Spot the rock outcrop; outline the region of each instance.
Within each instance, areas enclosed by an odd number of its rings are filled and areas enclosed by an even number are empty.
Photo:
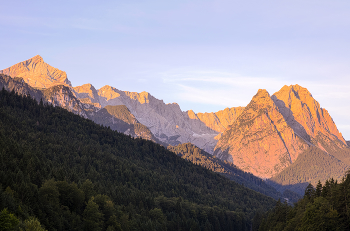
[[[69,111],[81,116],[85,118],[89,118],[88,117],[84,109],[84,105],[76,98],[69,87],[62,85],[56,85],[58,86],[54,86],[47,89],[42,90],[44,97],[46,101],[54,106],[58,106],[68,110]]]
[[[57,85],[62,85],[71,86],[70,82],[67,78],[66,72],[60,70],[51,66],[44,62],[41,56],[37,55],[37,56],[27,60],[14,65],[10,67],[0,71],[0,74],[4,74],[13,77],[20,77],[28,84],[32,87],[37,88],[48,88]]]
[[[199,120],[201,121],[207,126],[215,131],[222,133],[223,132],[228,128],[228,126],[232,124],[243,111],[245,107],[233,107],[231,108],[226,108],[217,112],[205,113],[198,113],[196,114]]]
[[[33,98],[40,102],[40,100],[44,99],[43,93],[39,90],[33,88],[26,83],[24,81],[22,78],[16,78],[18,77],[13,78],[9,76],[2,74],[0,74],[0,89],[4,88],[5,90],[9,91],[13,91],[21,95],[26,95],[26,96],[30,95]]]
[[[82,103],[91,105],[97,108],[101,108],[101,106],[99,102],[99,96],[96,89],[90,84],[85,84],[81,86],[74,87],[73,90],[76,96]]]

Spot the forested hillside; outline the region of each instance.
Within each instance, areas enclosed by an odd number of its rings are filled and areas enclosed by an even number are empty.
[[[222,161],[214,156],[208,153],[190,143],[186,143],[184,144],[180,144],[176,146],[168,146],[167,148],[171,151],[182,157],[182,158],[190,161],[195,164],[200,165],[214,172],[219,173],[236,182],[256,191],[264,194],[274,198],[277,200],[280,198],[287,198],[291,202],[298,202],[296,201],[302,197],[297,194],[287,189],[283,194],[279,192],[273,187],[269,185],[263,180],[257,177],[250,173],[245,172],[239,169],[233,164],[226,161]]]
[[[328,231],[333,230],[346,231],[350,231],[350,171],[348,171],[340,184],[332,178],[328,180],[322,185],[320,181],[317,184],[315,189],[310,183],[306,188],[304,197],[300,200],[292,207],[285,203],[278,201],[276,205],[272,210],[265,214],[258,213],[254,219],[253,230],[266,231],[291,231],[298,230],[321,231]]]
[[[0,207],[2,218],[11,217],[20,220],[19,224],[24,226],[31,221],[37,221],[48,230],[250,230],[251,220],[257,211],[265,211],[276,203],[273,199],[246,188],[220,175],[186,161],[154,142],[141,139],[134,139],[76,115],[58,107],[38,103],[29,96],[25,97],[2,90],[0,95]]]

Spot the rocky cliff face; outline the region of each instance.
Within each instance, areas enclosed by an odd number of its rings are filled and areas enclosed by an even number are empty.
[[[98,90],[99,101],[102,106],[109,105],[125,105],[141,124],[146,125],[157,138],[161,141],[172,145],[176,145],[182,143],[190,142],[207,151],[212,153],[217,140],[213,138],[219,133],[209,128],[201,121],[197,118],[189,116],[186,112],[182,112],[178,104],[174,103],[170,104],[165,104],[162,100],[158,100],[150,94],[146,92],[137,93],[135,92],[121,91],[113,87],[107,85]]]
[[[16,78],[18,77],[13,78],[9,76],[2,74],[0,74],[0,89],[4,88],[5,90],[10,91],[14,91],[21,95],[26,95],[26,96],[30,95],[33,98],[40,102],[41,99],[44,99],[43,93],[39,90],[33,88],[26,83],[24,81],[22,78]]]
[[[277,107],[266,90],[259,90],[237,119],[222,135],[215,148],[214,154],[220,158],[232,162],[244,171],[250,172],[257,176],[264,178],[268,178],[283,170],[286,167],[293,163],[304,148],[308,147],[307,143],[297,136],[287,123],[284,120],[283,115],[279,112]]]
[[[201,121],[207,126],[215,131],[220,132],[220,133],[225,131],[228,127],[228,126],[232,124],[243,111],[245,107],[234,107],[230,108],[226,108],[217,112],[205,113],[198,113],[196,114],[199,120]]]
[[[223,133],[216,146],[214,154],[222,159],[231,161],[242,169],[262,178],[268,178],[275,176],[287,167],[295,163],[299,155],[306,152],[311,147],[316,147],[346,165],[350,165],[350,153],[346,143],[326,109],[321,108],[319,104],[312,96],[308,90],[297,85],[285,86],[271,97],[265,90],[260,90],[231,126]]]
[[[63,85],[59,85],[42,90],[45,100],[54,106],[58,106],[66,109],[69,111],[81,116],[85,118],[89,118],[88,117],[84,109],[84,107],[82,103],[75,97],[70,88]]]
[[[297,85],[292,85],[290,86],[285,86],[279,91],[272,96],[273,101],[275,102],[286,121],[300,137],[307,141],[312,143],[323,150],[327,151],[327,146],[322,144],[325,142],[329,145],[334,145],[340,148],[344,148],[346,146],[346,142],[337,128],[334,122],[326,109],[320,107],[319,103],[315,100],[307,89]]]
[[[51,66],[44,62],[41,56],[37,55],[37,56],[27,60],[14,65],[10,67],[0,71],[0,74],[4,74],[13,77],[20,77],[28,84],[32,87],[37,88],[48,88],[57,85],[62,85],[71,86],[70,82],[67,78],[66,72],[60,70]]]
[[[114,106],[108,105],[102,109],[97,111],[91,118],[95,123],[101,124],[105,126],[109,126],[112,129],[134,137],[140,137],[144,139],[151,140],[158,143],[161,143],[151,132],[147,127],[139,122],[131,113],[125,105],[120,105]]]
[[[97,108],[101,108],[101,106],[99,100],[99,96],[97,90],[90,84],[85,84],[81,86],[74,87],[73,90],[76,96],[82,103],[91,105]]]

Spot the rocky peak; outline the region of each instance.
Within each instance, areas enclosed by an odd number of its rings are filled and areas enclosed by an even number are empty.
[[[98,95],[101,97],[105,98],[106,102],[107,101],[120,97],[119,90],[115,88],[108,85],[105,85],[105,86],[99,89],[98,91]]]
[[[150,94],[149,93],[144,91],[140,93],[134,92],[125,91],[125,95],[129,97],[129,98],[137,101],[142,104],[147,103],[149,103],[149,98]]]
[[[303,140],[298,137],[285,121],[282,115],[266,90],[260,89],[237,118],[221,136],[215,148],[214,154],[221,159],[231,161],[237,166],[245,171],[250,172],[257,176],[264,178],[268,178],[278,173],[295,161],[298,156],[307,145]]]
[[[188,109],[187,114],[190,119],[198,120],[199,119],[195,112],[193,110],[189,110]]]
[[[289,86],[285,86],[279,91],[274,94],[272,98],[287,122],[299,136],[306,140],[313,143],[323,149],[319,139],[323,139],[320,137],[328,137],[335,142],[335,144],[339,146],[338,141],[342,142],[340,146],[347,145],[342,135],[338,130],[333,120],[326,109],[321,108],[319,103],[313,98],[311,93],[307,89],[297,85],[291,85]]]
[[[51,66],[44,62],[43,58],[38,55],[32,58],[14,65],[1,71],[0,70],[0,74],[5,74],[12,77],[21,77],[27,83],[32,87],[39,88],[48,88],[57,85],[62,85],[71,86],[70,82],[67,78],[66,72],[60,70]]]
[[[81,99],[88,98],[93,103],[99,103],[99,96],[97,91],[94,87],[93,85],[89,84],[83,84],[85,85],[75,87],[73,88],[78,99],[79,98],[83,98]]]

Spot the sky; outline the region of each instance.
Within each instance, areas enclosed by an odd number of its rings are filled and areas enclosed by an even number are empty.
[[[95,1],[85,0],[39,1],[0,0],[1,9],[0,20],[0,69],[4,69],[12,65],[40,54],[46,63],[66,72],[74,87],[90,82],[97,89],[105,85],[110,85],[120,90],[140,92],[146,91],[167,103],[177,102],[183,111],[191,109],[197,112],[214,112],[229,107],[246,106],[259,89],[266,89],[271,95],[285,85],[298,84],[308,89],[323,108],[327,109],[346,140],[350,140],[350,45],[350,1],[344,0],[322,1],[324,0],[244,1],[227,0],[162,1],[158,0],[140,1]]]

